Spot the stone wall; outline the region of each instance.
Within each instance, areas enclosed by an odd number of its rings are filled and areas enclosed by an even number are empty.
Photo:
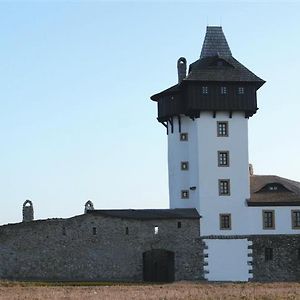
[[[258,236],[252,236],[248,238],[253,242],[252,250],[253,248],[253,281],[300,281],[300,235],[260,235]],[[265,248],[271,248],[273,253],[273,257],[270,261],[265,259]]]
[[[202,279],[203,269],[203,257],[202,244],[199,238],[199,219],[180,219],[146,220],[124,219],[99,215],[86,214],[67,219],[51,219],[5,225],[0,227],[0,278],[17,279],[60,280],[143,281],[143,252],[153,249],[164,249],[175,252],[175,280],[197,280]],[[154,226],[158,226],[158,234],[154,234]],[[181,228],[176,225],[180,220]]]

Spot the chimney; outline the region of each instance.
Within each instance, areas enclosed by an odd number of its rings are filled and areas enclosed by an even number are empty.
[[[180,83],[186,76],[186,71],[187,65],[186,67],[187,62],[185,58],[184,57],[180,57],[177,62],[178,78],[178,83]]]

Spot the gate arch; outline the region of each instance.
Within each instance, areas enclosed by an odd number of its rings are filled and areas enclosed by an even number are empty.
[[[150,282],[173,282],[175,279],[175,272],[174,263],[175,261],[174,256],[174,252],[163,249],[153,249],[143,253],[143,280]]]

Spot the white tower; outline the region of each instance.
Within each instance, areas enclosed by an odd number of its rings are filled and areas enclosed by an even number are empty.
[[[248,118],[257,112],[256,92],[265,82],[247,69],[233,57],[221,27],[214,27],[208,26],[201,53],[200,59],[190,65],[188,75],[184,74],[186,69],[186,61],[183,57],[178,60],[178,73],[179,83],[166,90],[152,96],[151,99],[158,102],[158,120],[167,128],[168,140],[168,159],[170,208],[196,208],[201,216],[201,236],[249,234],[251,229],[246,200],[250,198],[248,159]]]
[[[252,242],[244,236],[255,232],[254,225],[251,219],[253,215],[247,206],[247,201],[250,197],[248,159],[248,118],[257,112],[256,92],[265,82],[251,72],[235,59],[232,55],[221,27],[214,27],[208,26],[199,60],[191,64],[186,76],[186,59],[182,57],[177,61],[179,83],[153,96],[150,98],[158,103],[158,120],[166,127],[168,136],[168,159],[170,208],[196,208],[201,216],[200,233],[203,241],[206,245],[205,260],[205,275],[208,280],[231,280],[246,281],[252,278]]]

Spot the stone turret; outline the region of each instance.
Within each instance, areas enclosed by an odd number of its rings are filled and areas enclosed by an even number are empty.
[[[23,204],[23,210],[22,208],[23,218],[23,222],[29,222],[34,220],[34,213],[32,201],[28,200],[26,200]]]
[[[85,204],[84,214],[85,212],[86,214],[88,210],[94,210],[94,206],[91,200],[88,200]]]

